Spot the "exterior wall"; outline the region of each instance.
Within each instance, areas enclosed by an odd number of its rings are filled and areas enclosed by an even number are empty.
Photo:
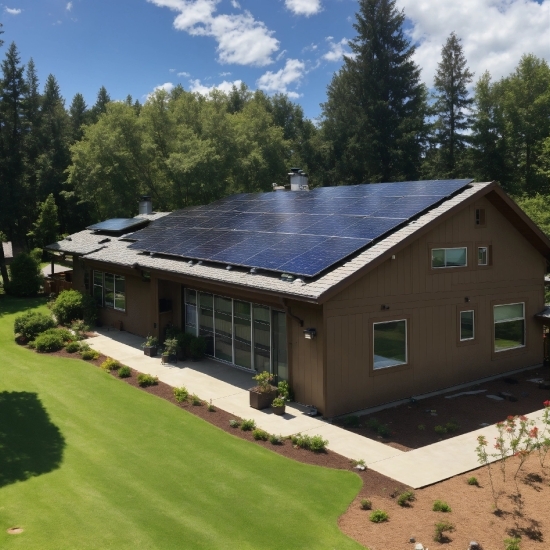
[[[323,360],[324,356],[324,347],[325,337],[323,323],[323,307],[296,302],[288,302],[292,314],[305,322],[302,328],[298,321],[287,314],[288,354],[290,365],[290,384],[294,392],[296,401],[305,404],[316,406],[322,414],[325,408]],[[316,328],[317,336],[311,340],[305,339],[303,332],[305,328]]]
[[[326,339],[326,416],[338,415],[523,367],[539,364],[543,361],[542,325],[533,318],[544,306],[544,286],[545,260],[488,200],[484,198],[444,221],[437,227],[401,251],[327,302],[323,310]],[[408,320],[408,365],[372,371],[372,321],[404,319]],[[526,344],[524,348],[497,353],[493,353],[493,306],[497,303],[521,302],[525,302]],[[453,247],[468,245],[468,267],[432,269],[430,263],[430,249],[439,246]],[[459,313],[461,309],[475,309],[475,341],[459,343]],[[491,246],[492,266],[477,267],[477,246]],[[484,208],[486,212],[486,227],[479,227],[474,224],[475,208]]]

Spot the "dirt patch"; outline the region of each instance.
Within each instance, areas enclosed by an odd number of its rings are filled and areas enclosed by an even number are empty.
[[[359,417],[356,421],[361,425],[357,427],[346,426],[337,421],[339,426],[358,434],[387,444],[401,450],[416,449],[460,434],[469,432],[505,419],[509,415],[527,414],[543,408],[542,402],[550,398],[550,391],[546,389],[539,389],[538,385],[527,380],[535,378],[550,378],[550,370],[541,368],[537,370],[531,370],[512,376],[503,378],[440,396],[420,400]],[[380,425],[386,426],[389,432],[387,437],[379,436],[374,427],[369,427],[369,422],[374,425],[373,418]],[[449,399],[444,396],[483,389],[487,391],[473,395],[463,395]],[[491,399],[486,396],[503,394],[511,394],[512,401],[505,399],[501,401]],[[450,422],[451,430],[446,434],[436,433],[436,425],[445,428]],[[456,425],[456,431],[452,431]]]
[[[18,527],[14,527],[7,529],[7,533],[12,535],[21,534],[23,531],[23,529]]]

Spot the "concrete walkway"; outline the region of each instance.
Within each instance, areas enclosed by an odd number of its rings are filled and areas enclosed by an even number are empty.
[[[125,332],[101,329],[96,337],[87,341],[91,347],[110,357],[114,358],[138,371],[156,376],[170,386],[183,386],[206,401],[212,400],[213,405],[239,417],[254,420],[258,426],[269,432],[286,436],[298,433],[307,433],[311,435],[320,435],[329,441],[329,449],[351,459],[364,460],[369,468],[413,488],[423,487],[471,470],[479,466],[475,452],[478,435],[484,435],[492,449],[492,442],[497,434],[493,425],[488,427],[407,452],[400,451],[382,443],[350,432],[324,421],[319,417],[307,416],[308,408],[293,403],[286,406],[286,415],[280,416],[274,415],[270,409],[259,411],[250,407],[248,389],[254,385],[252,374],[209,359],[197,362],[180,361],[176,364],[161,365],[161,359],[145,356],[141,347],[143,338]],[[543,416],[541,411],[528,415],[534,418]]]

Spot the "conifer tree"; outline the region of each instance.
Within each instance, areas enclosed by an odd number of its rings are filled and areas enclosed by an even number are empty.
[[[468,141],[467,133],[470,128],[472,121],[470,110],[474,100],[469,95],[467,87],[472,81],[474,75],[467,66],[460,39],[453,31],[442,48],[441,60],[438,65],[434,81],[435,92],[434,96],[435,102],[433,107],[436,118],[433,129],[433,140],[436,148],[432,149],[431,168],[431,176],[438,178],[452,178],[469,175],[463,173],[461,164],[464,160],[464,154]]]
[[[41,248],[56,241],[59,227],[58,210],[53,194],[49,194],[46,200],[38,205],[38,217],[33,225],[33,229],[28,236],[32,238],[35,246]]]
[[[111,102],[111,99],[105,87],[103,85],[99,90],[97,95],[97,99],[95,104],[91,110],[91,114],[92,122],[96,123],[100,115],[106,112],[106,107],[109,102]]]
[[[360,0],[354,27],[358,34],[349,44],[353,55],[344,57],[344,65],[334,77],[328,88],[327,102],[323,106],[323,132],[329,153],[328,164],[332,184],[389,181],[417,178],[425,130],[426,90],[420,79],[420,69],[412,59],[415,49],[404,35],[403,28],[405,17],[404,12],[397,9],[395,0]]]
[[[83,132],[82,126],[88,122],[88,118],[89,112],[86,103],[82,94],[76,93],[70,106],[69,111],[70,122],[71,140],[73,142],[78,141],[82,138]]]

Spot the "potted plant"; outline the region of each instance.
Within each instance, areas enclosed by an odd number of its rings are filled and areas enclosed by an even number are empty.
[[[252,378],[257,381],[258,385],[249,390],[250,398],[250,407],[261,410],[269,407],[277,395],[277,388],[271,385],[271,381],[273,380],[273,375],[266,371],[260,373]]]
[[[151,357],[155,357],[157,355],[158,347],[158,340],[155,336],[148,335],[146,339],[143,343],[142,346],[144,350],[144,354]]]
[[[274,413],[274,414],[279,415],[284,415],[285,413],[285,401],[283,397],[281,396],[277,396],[272,402],[271,406]]]
[[[169,354],[166,350],[163,350],[162,354],[161,352],[161,364],[165,364],[169,363],[170,358]]]
[[[204,337],[198,336],[200,337],[193,337],[190,341],[189,346],[191,357],[193,361],[197,361],[202,360],[204,356],[207,348],[207,343]]]
[[[164,348],[163,357],[166,353],[168,356],[170,361],[177,361],[177,349],[178,343],[176,338],[167,338],[164,343]]]

